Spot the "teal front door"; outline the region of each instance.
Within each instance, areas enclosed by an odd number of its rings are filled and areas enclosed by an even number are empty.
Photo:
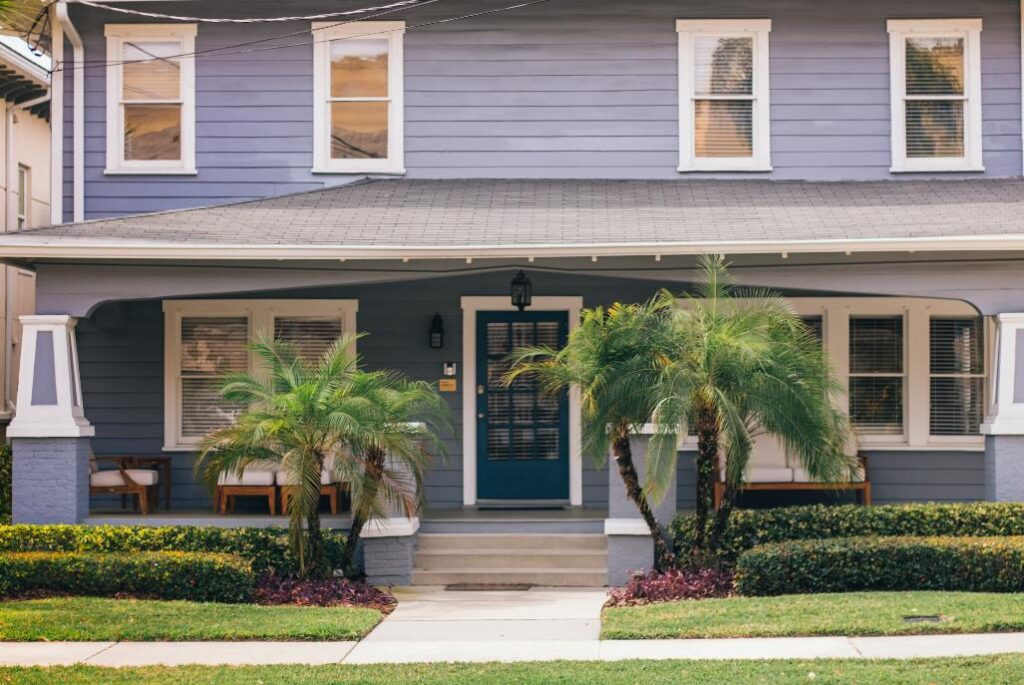
[[[568,400],[565,392],[554,396],[541,393],[532,377],[521,377],[507,388],[502,379],[510,367],[509,356],[517,348],[540,345],[558,348],[565,344],[568,326],[567,312],[480,312],[477,316],[477,492],[478,500],[521,501],[533,500],[560,501],[569,499],[568,416]]]

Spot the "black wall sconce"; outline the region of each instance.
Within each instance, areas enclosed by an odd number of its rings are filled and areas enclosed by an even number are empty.
[[[444,334],[443,319],[439,313],[435,313],[432,320],[428,337],[429,347],[433,349],[439,349],[443,348],[444,342]]]
[[[523,271],[519,271],[511,282],[511,304],[521,312],[532,303],[532,283]]]

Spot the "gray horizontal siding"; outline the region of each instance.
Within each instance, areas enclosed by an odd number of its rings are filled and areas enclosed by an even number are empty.
[[[984,454],[980,452],[944,452],[930,453],[893,451],[895,452],[868,452],[868,463],[874,501],[878,504],[931,501],[951,502],[980,500],[984,499]]]
[[[867,0],[854,6],[836,1],[788,0],[767,4],[746,0],[683,5],[665,0],[623,3],[564,0],[509,12],[410,30],[406,35],[406,165],[409,177],[678,178],[676,18],[771,17],[772,179],[890,179],[887,18],[981,16],[984,159],[987,176],[1008,176],[1021,174],[1019,6],[1010,0],[980,0],[967,7],[953,0]],[[341,182],[345,177],[312,175],[312,57],[308,44],[263,51],[264,47],[306,41],[305,23],[238,25],[203,25],[197,37],[199,52],[298,31],[303,35],[258,44],[249,54],[201,55],[197,62],[197,175],[193,177],[104,177],[104,70],[90,66],[84,72],[86,95],[86,216],[91,218],[224,202],[304,190]],[[125,21],[106,12],[73,6],[73,14],[86,42],[89,61],[105,59],[102,21]],[[454,0],[403,14],[410,25],[503,6],[498,0]],[[223,0],[203,4],[209,14],[275,14],[276,3],[228,3]],[[289,3],[289,13],[324,11],[327,3],[305,0]],[[71,126],[65,126],[65,167],[71,164]],[[72,85],[68,76],[65,118],[69,122]],[[70,211],[70,175],[65,174],[65,208]]]

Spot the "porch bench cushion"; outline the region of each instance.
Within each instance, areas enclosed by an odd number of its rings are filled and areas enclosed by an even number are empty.
[[[274,486],[277,472],[269,470],[246,469],[240,477],[234,473],[222,473],[218,479],[218,486]]]
[[[295,484],[289,473],[282,471],[278,471],[276,474],[276,484],[279,486],[290,486]],[[332,485],[340,482],[338,478],[334,476],[330,470],[324,469],[321,473],[321,485]]]
[[[793,482],[798,483],[819,483],[819,480],[811,478],[803,468],[799,467],[793,467]],[[863,483],[865,479],[864,469],[863,466],[858,466],[857,470],[853,477],[849,482],[856,483]]]
[[[103,470],[90,473],[90,486],[95,487],[121,487],[129,485],[122,476],[120,470]],[[127,469],[125,472],[128,476],[136,485],[143,486],[149,486],[156,485],[158,481],[158,472],[155,470],[139,469]]]
[[[765,466],[753,466],[748,469],[745,480],[748,483],[790,483],[794,482],[794,469],[787,467]],[[721,469],[720,478],[724,483],[725,479],[725,472]]]

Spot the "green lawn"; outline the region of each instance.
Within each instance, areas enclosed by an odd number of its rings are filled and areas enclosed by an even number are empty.
[[[1024,655],[1008,655],[991,657],[903,661],[847,660],[798,661],[735,661],[715,662],[697,661],[565,662],[502,664],[466,664],[338,666],[303,667],[297,666],[229,668],[211,667],[104,669],[89,667],[66,667],[42,669],[0,669],[0,683],[24,685],[205,685],[298,685],[329,684],[391,685],[399,683],[426,685],[535,685],[539,684],[580,685],[720,685],[861,684],[882,685],[1018,685],[1024,681]]]
[[[948,592],[866,592],[860,593],[797,595],[774,597],[744,597],[661,603],[635,607],[607,608],[604,613],[602,635],[606,639],[697,638],[838,635],[852,636],[939,633],[992,632],[1024,630],[1024,594]],[[904,616],[938,615],[943,619],[937,623],[913,623],[905,621]]]
[[[326,608],[287,606],[265,606],[81,597],[0,602],[0,641],[97,641],[120,640],[148,641],[163,640],[341,640],[362,638],[381,620],[381,613],[374,609],[341,607]]]

